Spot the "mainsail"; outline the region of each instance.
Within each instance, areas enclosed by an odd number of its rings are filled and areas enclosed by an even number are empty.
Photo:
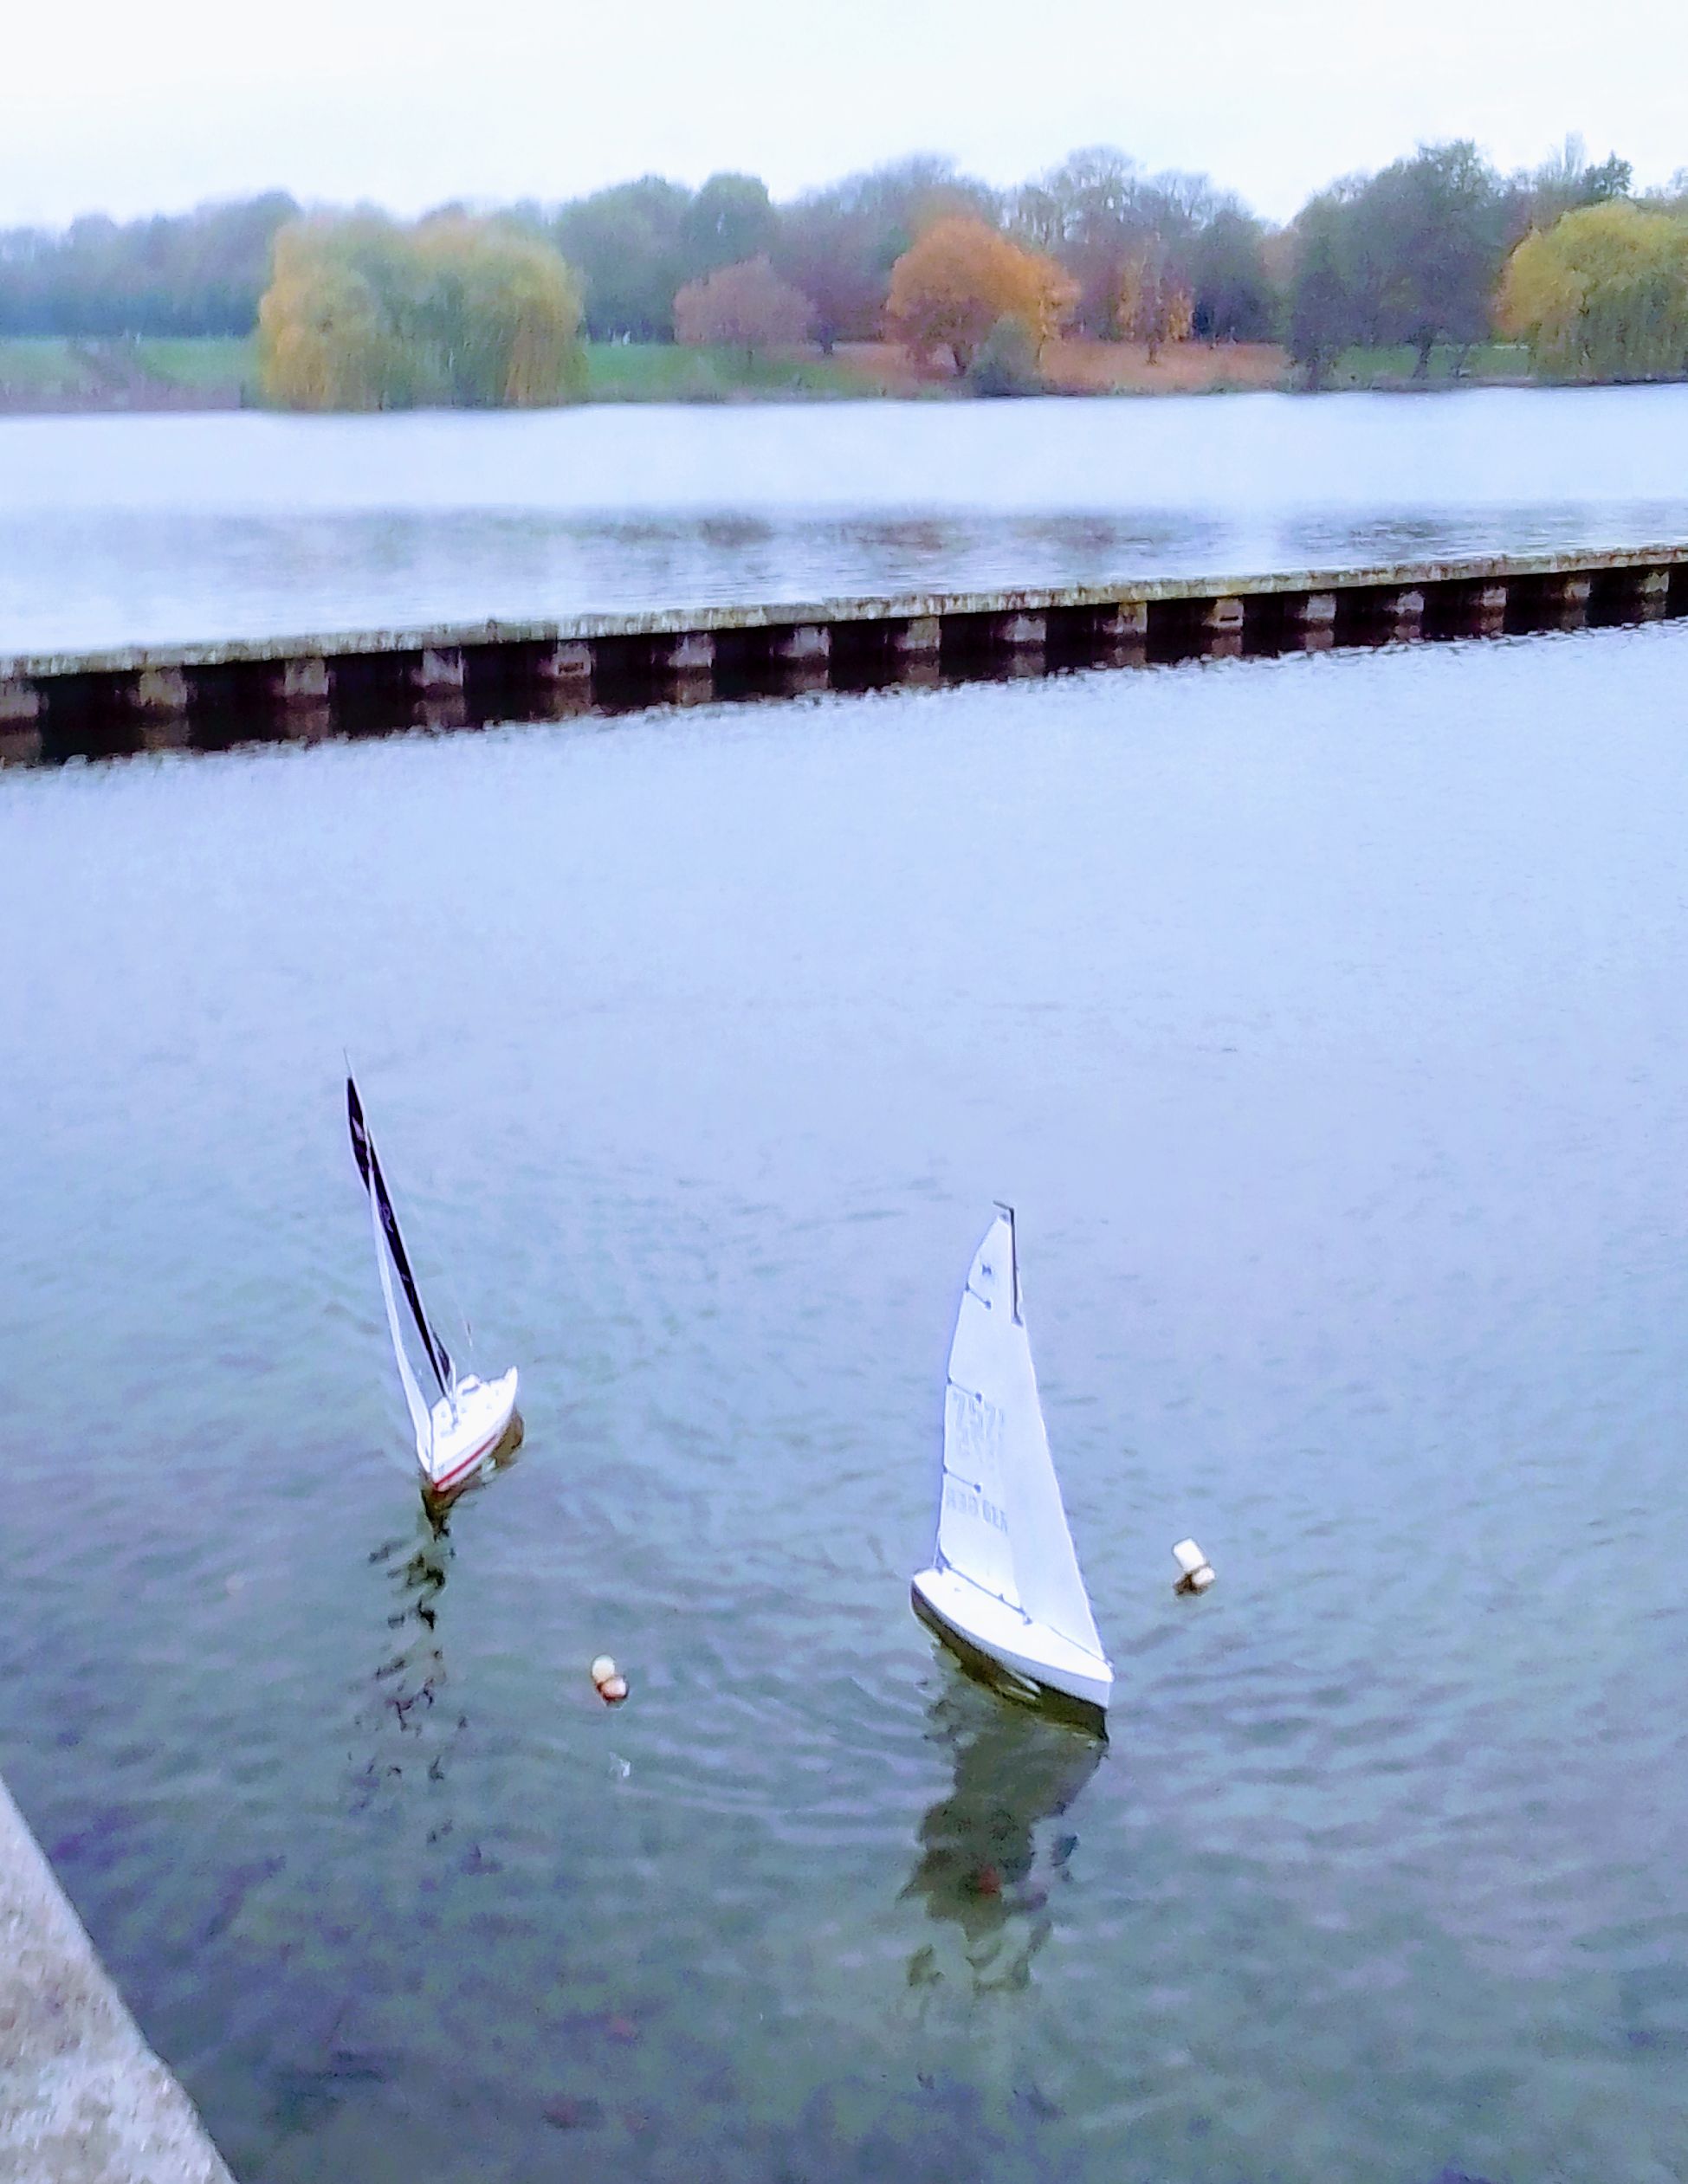
[[[937,1561],[1100,1660],[1103,1653],[1074,1550],[1048,1444],[1028,1339],[1021,1315],[1012,1213],[1005,1208],[991,1226],[972,1263],[959,1312],[949,1361],[945,1406],[943,1481],[937,1538]]]
[[[353,1153],[375,1216],[378,1260],[394,1343],[409,1401],[414,1384],[404,1354],[387,1267],[390,1254],[428,1360],[442,1393],[450,1399],[455,1384],[454,1367],[447,1350],[426,1315],[354,1082],[349,1074],[346,1082],[348,1119]]]

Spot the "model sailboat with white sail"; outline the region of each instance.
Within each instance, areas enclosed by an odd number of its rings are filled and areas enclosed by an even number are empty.
[[[414,1432],[425,1494],[435,1498],[449,1496],[470,1483],[521,1428],[515,1412],[519,1373],[514,1367],[490,1383],[473,1374],[461,1375],[425,1311],[355,1083],[349,1074],[346,1084],[352,1146],[370,1204],[378,1265],[391,1344]],[[440,1392],[437,1399],[427,1399],[407,1354],[394,1285],[395,1272],[424,1354],[428,1373]]]
[[[1111,1696],[1113,1672],[1103,1650],[1079,1567],[1051,1459],[1021,1306],[1013,1213],[1001,1207],[969,1267],[950,1354],[945,1399],[942,1481],[933,1565],[914,1577],[912,1596],[915,1612],[965,1660],[1029,1696],[1067,1701],[1099,1722]]]

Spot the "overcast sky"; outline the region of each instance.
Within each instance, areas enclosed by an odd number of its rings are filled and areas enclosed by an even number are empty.
[[[1535,164],[1571,129],[1599,156],[1617,148],[1647,184],[1688,164],[1688,9],[1663,0],[1590,9],[1584,0],[1420,0],[1400,8],[1323,0],[79,0],[41,6],[19,3],[3,31],[8,94],[0,130],[0,223],[61,221],[92,208],[127,215],[282,185],[307,200],[371,199],[410,212],[449,198],[553,200],[653,169],[695,184],[721,166],[760,172],[779,197],[917,149],[941,152],[997,184],[1022,179],[1081,145],[1114,143],[1149,166],[1204,170],[1270,216],[1283,217],[1335,175],[1378,166],[1421,140],[1473,136],[1504,168]]]

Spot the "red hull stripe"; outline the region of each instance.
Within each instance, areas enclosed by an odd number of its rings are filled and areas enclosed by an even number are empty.
[[[489,1438],[443,1479],[429,1481],[433,1491],[442,1491],[456,1483],[496,1444],[505,1428],[501,1425]]]

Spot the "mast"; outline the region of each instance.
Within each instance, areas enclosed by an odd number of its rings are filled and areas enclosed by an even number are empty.
[[[353,1079],[348,1073],[346,1082],[348,1121],[353,1152],[360,1175],[378,1217],[379,1228],[397,1272],[427,1358],[443,1395],[455,1406],[454,1369],[448,1352],[428,1321]]]
[[[1012,1313],[1016,1324],[1022,1323],[1021,1302],[1018,1260],[1017,1231],[1014,1208],[1002,1201],[994,1201],[997,1209],[1006,1218],[1008,1229],[1010,1250]]]

